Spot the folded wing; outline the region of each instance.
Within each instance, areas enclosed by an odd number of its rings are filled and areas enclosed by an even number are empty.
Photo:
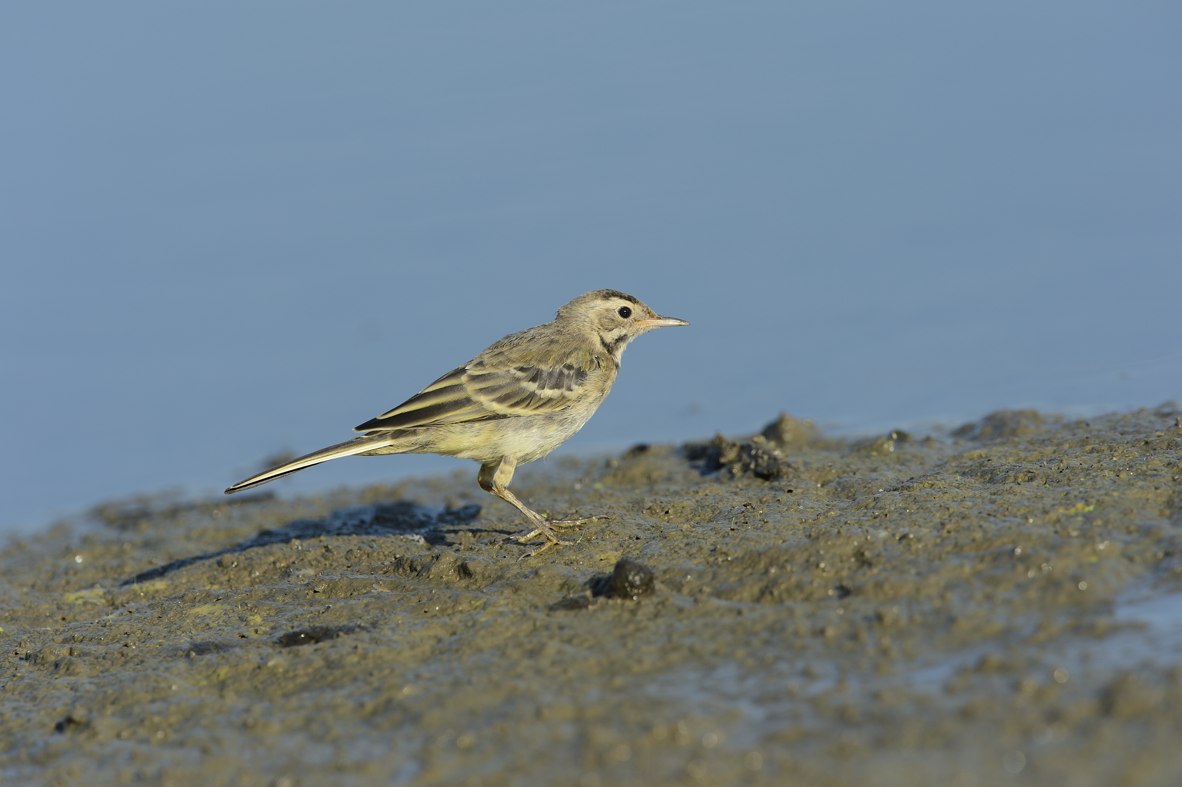
[[[587,381],[589,372],[569,363],[556,366],[492,366],[476,361],[446,374],[403,403],[377,417],[355,427],[355,431],[368,432],[404,429],[440,424],[452,424],[558,412],[570,407]]]

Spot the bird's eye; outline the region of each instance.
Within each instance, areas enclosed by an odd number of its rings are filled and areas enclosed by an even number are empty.
[[[630,317],[633,311],[627,306],[623,306],[618,309],[618,313],[620,317],[626,319]]]

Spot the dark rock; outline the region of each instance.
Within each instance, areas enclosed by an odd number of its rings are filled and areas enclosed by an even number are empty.
[[[772,444],[760,434],[747,441],[739,442],[717,435],[710,443],[686,445],[685,454],[690,461],[701,461],[703,473],[708,474],[724,470],[730,477],[735,478],[745,475],[752,475],[763,480],[776,480],[786,475],[791,468],[790,464]]]
[[[599,597],[634,600],[653,591],[654,587],[654,575],[651,569],[640,563],[624,557],[616,563],[611,574],[598,577],[591,582],[592,595]]]
[[[281,647],[296,647],[310,644],[314,644],[338,638],[356,630],[357,626],[323,626],[317,625],[288,632],[278,637],[274,642]]]

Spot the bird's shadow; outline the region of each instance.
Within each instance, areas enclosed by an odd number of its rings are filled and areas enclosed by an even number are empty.
[[[230,554],[238,554],[254,548],[323,536],[375,535],[379,536],[402,535],[417,535],[430,545],[438,545],[446,542],[444,527],[469,524],[479,516],[482,507],[473,503],[456,508],[440,510],[405,501],[389,503],[355,506],[332,512],[327,518],[295,520],[279,528],[262,530],[255,536],[223,549],[177,559],[162,565],[139,573],[119,584],[123,587],[160,578],[191,565]]]

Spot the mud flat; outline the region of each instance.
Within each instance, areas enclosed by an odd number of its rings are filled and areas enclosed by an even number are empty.
[[[639,446],[611,459],[550,461],[520,471],[513,488],[539,510],[607,517],[570,534],[575,543],[534,557],[507,537],[523,528],[514,510],[478,491],[472,474],[288,500],[270,496],[178,502],[151,498],[115,502],[0,551],[0,784],[583,784],[992,784],[1177,785],[1182,760],[1182,409],[1168,405],[1079,421],[1028,411],[999,412],[944,434],[836,439],[785,415],[752,437],[667,446]]]

